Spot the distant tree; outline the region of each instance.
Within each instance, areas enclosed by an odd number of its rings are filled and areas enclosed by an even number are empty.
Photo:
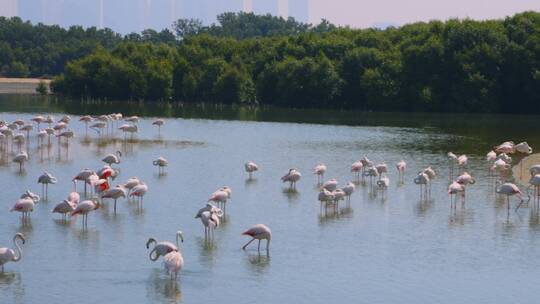
[[[182,39],[199,34],[204,28],[202,21],[198,19],[178,19],[178,20],[174,22],[173,27],[177,37],[180,39]]]
[[[41,95],[47,95],[48,93],[48,87],[45,81],[41,80],[36,88],[36,92],[40,94]]]

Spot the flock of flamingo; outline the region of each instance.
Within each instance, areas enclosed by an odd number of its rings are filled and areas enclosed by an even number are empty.
[[[134,198],[141,209],[144,197],[149,190],[147,185],[136,177],[131,177],[123,183],[111,186],[112,182],[119,174],[119,166],[122,160],[122,153],[118,151],[105,156],[102,160],[105,165],[97,170],[86,168],[75,174],[72,180],[73,189],[51,212],[61,214],[63,221],[68,221],[69,217],[82,216],[83,230],[88,224],[88,215],[103,206],[105,200],[112,200],[114,213],[119,199]],[[66,115],[56,122],[52,116],[39,116],[32,117],[31,122],[16,120],[11,123],[0,121],[0,153],[6,155],[10,151],[14,154],[13,161],[23,171],[29,155],[23,148],[27,144],[35,125],[37,133],[38,145],[51,144],[51,136],[57,137],[59,146],[63,137],[66,145],[76,135],[69,127],[72,118]],[[317,179],[320,207],[326,211],[329,207],[338,208],[339,202],[345,199],[349,204],[351,197],[359,183],[383,194],[383,198],[390,184],[387,165],[383,162],[376,164],[364,157],[350,165],[354,180],[339,188],[337,179],[323,180],[328,167],[323,162],[316,165],[313,172]],[[490,176],[495,178],[495,192],[506,196],[509,216],[511,206],[510,197],[516,195],[521,201],[516,207],[516,211],[524,204],[523,193],[516,184],[509,182],[512,168],[512,154],[530,155],[533,149],[525,142],[517,144],[508,141],[494,147],[486,156],[489,167]],[[99,138],[121,129],[126,140],[128,133],[132,138],[138,131],[139,116],[123,117],[122,113],[96,116],[84,115],[78,120],[85,124],[85,131],[94,130]],[[172,280],[176,279],[184,264],[180,243],[184,241],[183,233],[177,230],[175,243],[149,238],[146,244],[150,261],[156,261],[162,256],[166,271],[170,274]],[[206,239],[214,239],[214,229],[219,227],[221,219],[226,213],[226,207],[233,191],[229,186],[224,186],[212,193],[205,206],[196,212],[195,219],[199,219],[204,227]],[[448,192],[450,196],[451,208],[456,208],[458,196],[465,205],[465,195],[467,187],[477,182],[465,169],[469,160],[466,155],[458,156],[448,151],[449,181]],[[28,190],[21,195],[10,211],[22,213],[21,220],[23,224],[27,221],[36,204],[42,199],[48,199],[48,186],[58,183],[58,179],[48,172],[44,172],[36,181],[42,186],[41,196]],[[413,179],[413,183],[420,186],[420,200],[430,199],[431,194],[431,186],[437,175],[435,169],[429,166],[420,171]],[[22,253],[21,246],[27,242],[23,234],[17,233],[13,238],[14,249],[8,248],[0,248],[0,264],[4,273],[4,263],[21,261]],[[259,253],[262,240],[266,240],[266,251],[268,255],[272,234],[269,227],[263,224],[256,224],[242,233],[251,239],[241,248],[244,249],[257,239]],[[534,205],[537,209],[540,199],[540,164],[532,166],[529,170],[531,176],[527,190],[534,188]],[[292,167],[280,180],[284,183],[289,183],[289,190],[295,191],[296,185],[302,178],[301,171]],[[401,159],[395,166],[398,176],[398,183],[403,184],[407,163]],[[250,179],[260,169],[256,163],[249,161],[243,166]],[[158,168],[160,174],[164,174],[168,161],[163,157],[159,157],[151,163]],[[160,133],[165,120],[158,119],[151,123],[157,127]],[[77,192],[77,182],[83,183],[84,191]],[[124,120],[125,124],[119,125],[120,120]]]

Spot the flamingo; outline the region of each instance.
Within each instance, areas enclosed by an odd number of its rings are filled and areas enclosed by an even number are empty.
[[[436,175],[435,171],[434,170],[431,166],[426,167],[428,168],[423,169],[423,173],[427,174],[428,178],[429,176],[428,185],[429,193],[429,197],[431,197],[431,185],[433,180],[435,179]]]
[[[84,122],[85,126],[85,134],[89,133],[88,132],[88,123],[92,122],[93,120],[93,118],[92,117],[88,115],[83,115],[85,116],[80,117],[79,121]]]
[[[34,203],[38,203],[40,200],[40,196],[34,193],[29,190],[26,190],[20,197],[20,199],[31,199]]]
[[[174,276],[174,280],[176,280],[179,272],[180,272],[184,264],[184,261],[182,255],[179,251],[174,251],[165,255],[164,260],[164,266],[167,271],[171,276],[171,280],[173,280],[173,274]]]
[[[331,192],[334,197],[334,202],[336,205],[337,206],[340,200],[343,200],[345,198],[346,194],[341,188],[338,188]]]
[[[323,187],[319,193],[318,198],[318,199],[321,203],[321,209],[323,201],[325,203],[333,202],[334,200],[334,194],[330,191],[324,188]]]
[[[245,244],[242,248],[244,251],[248,245],[252,242],[257,239],[259,241],[258,244],[258,251],[260,251],[260,241],[264,239],[268,242],[266,244],[266,248],[267,254],[269,251],[269,246],[272,236],[272,234],[270,228],[263,224],[258,224],[253,226],[244,232],[243,231],[242,235],[246,235],[252,237],[252,239]]]
[[[143,199],[148,190],[148,186],[146,184],[142,183],[140,183],[131,190],[130,197],[136,196],[137,197],[138,197],[139,203],[142,207],[143,201]]]
[[[83,181],[84,183],[84,192],[86,196],[87,190],[87,184],[86,182],[90,176],[95,175],[95,172],[94,172],[87,168],[85,168],[76,175],[72,180],[72,181],[74,185],[74,191],[76,191],[76,182],[79,181]]]
[[[534,194],[533,192],[534,201],[538,201],[538,200],[540,196],[540,174],[535,174],[537,175],[532,176],[529,181],[529,186],[527,189],[531,188],[529,187],[534,187]]]
[[[289,182],[290,184],[290,189],[294,189],[296,188],[296,184],[301,178],[301,172],[294,168],[291,168],[286,175],[282,176],[281,178],[282,182]]]
[[[447,155],[448,160],[449,164],[450,179],[454,178],[453,177],[454,169],[454,163],[455,165],[458,161],[458,159],[457,155],[452,152],[448,152]]]
[[[510,196],[515,195],[519,197],[521,201],[519,205],[517,206],[516,211],[520,207],[523,202],[523,200],[521,196],[522,192],[521,191],[515,184],[511,183],[504,183],[496,189],[496,193],[504,195],[508,196],[507,197],[508,211],[508,215],[509,217],[510,205]]]
[[[33,126],[29,124],[27,125],[25,125],[20,128],[21,131],[25,131],[26,133],[26,138],[30,139],[30,133],[33,129]]]
[[[327,170],[326,164],[320,163],[314,168],[314,174],[317,175],[317,182],[319,185],[322,181],[324,177],[324,175]]]
[[[139,121],[139,117],[137,116],[129,116],[131,117],[126,117],[128,118],[124,119],[125,121],[130,122],[134,124],[138,123]]]
[[[335,179],[331,179],[327,181],[322,185],[322,188],[327,190],[329,191],[333,191],[337,189],[338,181]]]
[[[457,195],[460,194],[461,194],[462,198],[462,202],[466,201],[465,200],[465,187],[463,184],[459,183],[456,181],[453,182],[453,183],[449,185],[448,192],[448,193],[451,197],[451,206],[454,207],[455,207],[456,204],[455,200],[457,200]],[[452,199],[452,196],[454,196],[454,199]]]
[[[62,214],[62,219],[66,221],[66,218],[67,214],[71,214],[75,209],[78,205],[76,203],[68,200],[63,200],[62,202],[56,205],[52,211],[52,213],[57,213]]]
[[[26,142],[25,135],[23,134],[18,134],[14,135],[12,140],[17,146],[19,152],[23,151],[22,150],[22,147],[25,143]]]
[[[345,185],[345,186],[341,188],[345,193],[348,202],[349,200],[350,202],[350,198],[353,193],[354,192],[356,188],[354,183],[352,182],[350,182]]]
[[[116,151],[116,153],[114,154],[109,154],[102,159],[103,162],[110,166],[113,164],[118,164],[121,162],[121,158],[122,154],[121,151]]]
[[[58,122],[63,122],[61,123],[69,124],[70,120],[71,122],[71,117],[69,115],[64,115],[60,120],[59,118]]]
[[[252,179],[252,176],[253,172],[258,171],[259,168],[258,165],[251,161],[247,161],[244,166],[245,170],[248,174],[249,175],[249,179]]]
[[[381,178],[383,174],[384,174],[388,172],[388,168],[386,164],[383,162],[381,163],[376,165],[375,168],[376,169],[379,176]]]
[[[169,253],[175,251],[179,251],[179,238],[184,243],[184,239],[182,231],[177,231],[176,236],[176,245],[172,243],[167,241],[157,242],[154,238],[150,237],[146,244],[146,248],[149,249],[151,244],[155,244],[153,249],[149,252],[149,259],[152,261],[157,261],[160,256],[164,256]]]
[[[75,136],[73,131],[71,130],[67,130],[62,132],[61,132],[57,135],[56,135],[58,139],[58,143],[60,144],[60,141],[62,137],[66,138],[66,144],[69,145],[69,139],[74,137]]]
[[[53,129],[58,133],[67,127],[67,123],[61,122],[58,123],[53,126]]]
[[[426,173],[422,172],[421,171],[414,179],[414,183],[421,186],[420,187],[421,200],[423,196],[426,197],[427,197],[427,186],[430,181],[430,179],[428,175]],[[422,186],[424,186],[424,191],[422,191]]]
[[[457,160],[458,166],[458,167],[463,168],[467,165],[468,161],[468,157],[467,156],[463,154],[464,155],[460,155]]]
[[[33,212],[35,205],[34,201],[30,198],[24,198],[22,199],[17,200],[15,204],[10,211],[12,212],[14,211],[21,212],[22,214],[22,218],[23,222],[27,220],[28,220],[29,212]]]
[[[456,182],[463,185],[475,184],[476,181],[469,173],[465,172],[464,173],[457,177]]]
[[[4,247],[0,248],[0,264],[2,267],[2,273],[4,273],[4,265],[9,262],[18,262],[21,260],[22,256],[22,250],[20,245],[18,242],[19,239],[22,244],[25,244],[26,241],[24,235],[21,233],[16,233],[14,237],[13,238],[13,243],[16,249],[15,250],[8,248]]]
[[[355,161],[351,166],[351,172],[355,174],[355,177],[356,181],[359,181],[361,172],[363,171],[363,163],[360,161]]]
[[[515,151],[520,153],[527,154],[532,154],[533,150],[528,144],[527,142],[523,142],[516,145],[515,146]]]
[[[168,160],[163,157],[160,156],[159,158],[153,161],[153,165],[158,167],[158,174],[164,174],[165,168],[166,167],[168,166]]]
[[[83,226],[83,227],[87,227],[87,223],[88,213],[89,213],[100,208],[100,204],[98,201],[90,200],[85,200],[78,204],[74,211],[70,214],[73,216],[78,214],[82,214],[83,218],[82,220]]]
[[[209,211],[205,211],[201,212],[199,217],[205,229],[205,239],[211,238],[212,240],[214,237],[214,230],[219,226],[220,222],[220,220],[218,214],[216,210],[211,210]]]
[[[404,174],[406,167],[406,163],[403,159],[396,164],[396,168],[398,172],[399,178],[399,180],[403,183],[404,178]]]
[[[225,186],[221,188],[214,192],[208,200],[208,202],[213,202],[218,204],[218,206],[222,207],[224,212],[226,211],[226,204],[229,198],[231,197],[232,191],[228,186]]]
[[[363,176],[369,176],[370,180],[370,187],[373,187],[373,179],[378,177],[380,175],[375,167],[367,167],[367,170],[365,166],[364,169]]]
[[[210,203],[207,203],[204,208],[199,209],[195,217],[195,219],[200,218],[203,212],[207,211],[215,213],[218,217],[222,217],[224,214],[222,210],[214,205]]]
[[[503,143],[498,146],[494,147],[494,151],[498,153],[502,153],[511,154],[515,152],[515,146],[514,142],[510,141],[508,141]]]
[[[116,204],[118,199],[121,198],[126,198],[127,194],[126,190],[123,186],[119,185],[115,187],[107,190],[102,194],[102,198],[110,198],[114,200],[114,213],[116,213]]]
[[[44,123],[46,123],[50,126],[49,127],[54,123],[54,117],[50,115],[49,115],[44,119]]]
[[[390,181],[388,177],[386,176],[384,176],[379,179],[376,184],[377,184],[379,190],[386,191],[388,189]]]
[[[80,200],[80,196],[79,193],[75,192],[70,192],[67,198],[68,201],[74,203],[76,205],[78,204]]]
[[[37,129],[39,132],[40,128],[40,124],[44,122],[45,120],[45,118],[43,116],[39,115],[34,117],[30,120],[36,123],[37,125]]]
[[[57,182],[57,178],[53,176],[49,173],[45,171],[38,179],[38,183],[42,184],[42,197],[43,195],[46,200],[48,197],[48,185],[51,184],[56,184]]]
[[[160,134],[161,126],[163,126],[165,123],[163,119],[158,119],[156,120],[151,124],[157,126],[158,128],[158,134]]]
[[[119,172],[108,165],[104,165],[102,169],[98,170],[96,173],[99,178],[99,179],[103,179],[107,180],[110,178],[113,180],[118,176]]]
[[[133,134],[138,132],[138,128],[137,125],[133,125],[125,124],[118,128],[118,129],[122,131],[124,134],[124,138],[125,138],[127,133],[131,133],[132,138],[133,136]]]
[[[19,165],[19,171],[21,172],[23,171],[25,162],[28,161],[28,154],[25,152],[23,151],[19,153],[14,157],[13,162],[18,163]]]
[[[104,128],[106,127],[106,123],[102,121],[100,121],[93,123],[90,127],[90,128],[98,133],[98,136],[101,136]]]
[[[133,188],[141,183],[141,182],[137,177],[133,177],[129,179],[128,180],[123,186],[128,190],[127,194],[129,195]]]

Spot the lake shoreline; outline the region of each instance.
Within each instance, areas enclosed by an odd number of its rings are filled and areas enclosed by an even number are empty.
[[[47,89],[50,93],[50,85],[51,81],[50,79],[32,78],[8,78],[0,77],[0,94],[5,95],[37,95],[39,94],[36,90],[40,82],[44,82],[47,87]]]

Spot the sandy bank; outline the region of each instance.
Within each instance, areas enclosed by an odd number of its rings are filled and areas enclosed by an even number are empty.
[[[36,89],[41,80],[49,87],[51,80],[46,79],[28,78],[0,78],[0,94],[37,94]]]

